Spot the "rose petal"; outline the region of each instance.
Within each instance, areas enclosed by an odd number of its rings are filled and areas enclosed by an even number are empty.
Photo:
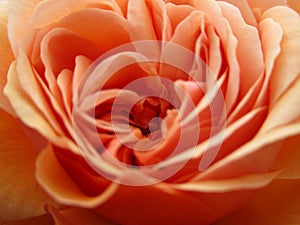
[[[40,0],[34,0],[30,1],[24,0],[18,1],[20,0],[10,0],[9,7],[8,29],[8,34],[14,55],[17,56],[18,48],[27,30],[27,26],[26,25],[31,16],[33,11],[37,4],[38,4],[42,1]]]
[[[0,57],[1,61],[0,68],[0,108],[10,113],[11,114],[13,114],[13,110],[9,102],[3,93],[3,89],[7,81],[7,74],[9,67],[14,58],[11,49],[8,39],[7,35],[7,25],[8,7],[7,9],[8,2],[6,1],[1,1],[0,4],[0,44],[1,42],[0,49]]]
[[[259,132],[259,134],[262,134],[277,127],[279,127],[292,122],[300,118],[300,91],[299,93],[300,85],[300,77],[299,75],[289,88],[277,101],[270,110],[270,111],[262,127]]]
[[[269,89],[270,84],[270,80],[274,67],[275,61],[280,53],[281,49],[280,43],[281,43],[283,33],[281,28],[280,25],[275,22],[271,19],[263,19],[259,24],[259,31],[261,39],[263,53],[264,57],[265,65],[265,75],[264,82],[256,102],[255,106],[267,104],[268,96],[267,92]]]
[[[128,25],[126,19],[118,14],[111,11],[92,8],[93,9],[85,9],[78,12],[75,12],[69,15],[58,22],[57,27],[65,28],[77,34],[81,38],[87,40],[97,47],[97,50],[100,51],[100,54],[110,50],[119,46],[130,42],[130,39],[128,33]],[[74,2],[70,0],[71,4],[74,4]],[[42,14],[43,18],[45,16]],[[97,29],[94,28],[97,27]]]
[[[257,27],[257,23],[255,18],[250,8],[247,0],[224,0],[227,2],[237,7],[238,8],[246,23],[255,27]]]
[[[260,38],[257,29],[252,26],[246,24],[243,19],[238,8],[233,7],[229,4],[224,2],[218,2],[218,4],[222,10],[222,14],[229,22],[234,35],[237,39],[238,43],[237,48],[237,59],[240,66],[240,80],[241,78],[240,87],[240,95],[243,96],[256,81],[259,77],[263,75],[264,69],[264,64]],[[254,66],[248,66],[250,65],[256,65]]]
[[[278,5],[285,6],[286,6],[286,0],[270,0],[266,1],[254,0],[247,0],[249,4],[252,9],[255,8],[257,8],[263,11],[264,11],[275,6],[280,6]]]
[[[212,180],[205,180],[197,182],[191,182],[180,184],[175,184],[171,186],[178,190],[191,191],[203,192],[214,193],[221,193],[249,189],[256,189],[261,188],[269,184],[281,171],[272,172],[263,174],[256,174],[243,176],[230,179]]]
[[[259,135],[252,140],[233,152],[229,155],[221,160],[217,162],[210,167],[200,175],[201,179],[218,179],[222,178],[240,176],[243,174],[248,174],[264,172],[269,171],[273,165],[277,157],[280,150],[285,150],[282,147],[283,140],[288,137],[300,134],[300,125],[299,121],[295,123],[280,127],[269,132]]]
[[[195,10],[193,7],[186,5],[176,5],[171,3],[167,3],[166,6],[167,13],[169,18],[172,29],[172,31],[174,31],[179,23],[187,17],[191,12]]]
[[[118,187],[118,184],[112,183],[108,186],[106,190],[100,194],[95,196],[89,196],[83,193],[82,191],[71,178],[58,161],[53,151],[52,147],[49,144],[40,154],[37,160],[36,167],[36,176],[39,183],[44,188],[46,192],[56,200],[61,203],[67,205],[71,205],[88,208],[94,207],[99,205],[106,201],[112,196]]]
[[[239,74],[240,70],[238,63],[236,50],[237,46],[237,40],[233,34],[230,25],[227,20],[223,18],[221,10],[216,1],[210,1],[200,0],[195,2],[195,7],[201,10],[205,13],[206,18],[211,22],[219,35],[222,44],[225,52],[225,55],[229,65],[228,66],[230,69],[228,73],[228,83],[225,97],[226,107],[227,112],[231,111],[234,104],[237,99],[239,92],[240,78]]]
[[[129,0],[128,5],[128,15],[127,13],[129,34],[132,42],[141,41],[153,40],[157,40],[156,33],[153,26],[152,17],[150,10],[145,0],[138,0],[140,1],[133,0]],[[151,58],[159,59],[159,45],[155,43],[151,43],[146,46],[145,45],[139,46],[140,45],[135,45],[138,51],[147,56]]]
[[[13,221],[7,222],[5,222],[1,225],[42,225],[40,224],[47,225],[54,225],[53,220],[49,214],[45,214],[43,215],[26,219],[22,220]]]
[[[198,199],[193,197],[188,194],[175,190],[164,184],[156,184],[158,185],[144,186],[129,186],[121,185],[115,193],[109,200],[94,210],[95,211],[121,224],[127,225],[142,224],[171,224],[175,225],[188,224],[192,225],[201,224],[211,224],[213,217],[212,211],[203,203]],[[135,174],[129,174],[123,177],[124,180],[129,179],[144,179],[142,178],[137,178]]]
[[[52,216],[56,225],[101,225],[117,225],[117,224],[105,218],[98,214],[97,214],[90,210],[80,208],[76,208],[72,207],[61,210],[57,210],[53,207],[48,205],[47,209]]]
[[[0,134],[1,138],[0,147],[0,171],[1,169],[0,184],[1,188],[0,195],[0,222],[4,220],[22,219],[23,218],[36,216],[43,213],[43,205],[47,202],[51,202],[49,198],[42,190],[36,182],[34,176],[34,163],[38,153],[38,151],[32,142],[28,138],[23,129],[19,121],[0,109]]]
[[[14,62],[10,69],[9,73],[7,86],[5,87],[4,91],[6,95],[10,100],[13,107],[16,113],[28,127],[32,128],[39,131],[43,135],[54,142],[59,144],[64,147],[68,146],[71,149],[77,149],[74,145],[68,138],[64,136],[60,136],[53,128],[49,123],[49,121],[44,117],[44,113],[40,111],[28,96],[22,89],[22,88],[17,77],[16,66]]]
[[[198,11],[194,11],[185,18],[178,24],[170,41],[192,51],[195,51],[195,47],[196,41],[199,35],[200,35],[201,27],[203,30],[204,17],[203,13],[202,13]]]
[[[298,0],[289,0],[287,1],[289,6],[293,9],[298,12],[299,15],[300,13],[300,5]]]
[[[113,10],[115,12],[122,15],[122,13],[118,5],[115,1],[111,0],[101,0],[103,1],[91,0],[84,1],[76,0],[64,0],[63,2],[58,0],[50,0],[44,1],[37,5],[33,12],[29,21],[28,20],[28,25],[27,29],[38,29],[46,27],[50,25],[59,21],[66,16],[71,14],[77,11],[88,8],[96,8]]]
[[[279,178],[290,179],[299,179],[300,177],[300,165],[299,161],[300,159],[300,153],[299,149],[300,143],[300,136],[298,135],[289,138],[285,140],[282,146],[282,152],[281,150],[274,165],[274,168],[278,168],[283,169],[283,171],[279,176]]]
[[[300,203],[300,199],[298,193],[300,186],[300,179],[296,180],[277,180],[262,190],[245,206],[239,210],[231,216],[229,216],[218,222],[214,223],[214,225],[238,225],[242,224],[249,225],[257,224],[258,225],[285,225],[298,224],[300,218],[299,211]]]
[[[272,106],[278,99],[287,89],[290,85],[300,73],[300,41],[299,43],[300,35],[300,18],[298,14],[290,9],[286,7],[282,7],[278,6],[268,10],[263,14],[263,18],[271,18],[281,26],[283,31],[283,38],[281,44],[281,52],[275,63],[270,83],[271,87],[270,92],[270,105]]]

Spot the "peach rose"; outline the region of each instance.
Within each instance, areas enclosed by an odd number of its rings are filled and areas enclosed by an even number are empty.
[[[300,187],[299,147],[300,141],[300,34],[299,0],[242,1],[232,0],[219,1],[211,0],[63,0],[13,0],[0,2],[0,77],[0,107],[1,163],[0,220],[5,224],[121,224],[125,225],[240,224],[299,224],[300,197],[296,194]]]

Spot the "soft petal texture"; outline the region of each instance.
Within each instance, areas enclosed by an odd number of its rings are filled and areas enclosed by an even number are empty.
[[[53,220],[51,216],[52,215],[46,214],[42,214],[44,215],[34,217],[21,220],[10,221],[8,222],[4,222],[3,225],[42,225],[55,225]]]
[[[73,205],[81,207],[86,207],[90,208],[101,204],[111,197],[117,189],[118,184],[113,183],[102,193],[96,196],[89,196],[82,192],[82,191],[71,178],[58,161],[53,151],[52,146],[48,145],[39,156],[36,163],[36,176],[38,181],[41,185],[53,198],[62,203],[66,205]]]
[[[117,224],[106,219],[100,215],[90,210],[77,208],[72,207],[60,210],[58,210],[51,206],[48,206],[46,209],[51,215],[55,223],[55,225],[117,225]]]
[[[264,67],[263,56],[261,46],[260,38],[257,29],[245,23],[238,9],[229,4],[222,2],[218,3],[222,11],[222,15],[229,21],[232,31],[238,42],[237,49],[237,58],[240,68],[240,95],[244,96],[247,91],[255,82],[259,77],[263,75]],[[250,65],[256,65],[254,66],[249,66]]]
[[[17,55],[19,45],[23,38],[27,28],[26,24],[30,18],[36,6],[42,0],[34,0],[30,1],[24,0],[18,1],[20,0],[10,0],[9,9],[9,14],[14,16],[10,16],[8,20],[8,34],[12,48],[13,51],[15,56]]]
[[[214,225],[241,225],[239,224],[248,225],[294,225],[299,224],[300,218],[299,210],[300,206],[300,197],[297,193],[299,192],[300,184],[299,178],[294,180],[276,180],[271,184],[267,187],[262,190],[247,204],[242,208],[230,216],[213,224]]]
[[[280,24],[283,30],[283,39],[281,45],[281,52],[278,58],[275,63],[271,80],[270,81],[270,106],[272,106],[280,96],[281,96],[300,73],[300,41],[299,43],[300,35],[300,16],[294,11],[286,7],[278,6],[268,10],[263,14],[263,18],[270,18],[279,24]]]
[[[288,1],[288,5],[296,11],[297,11],[299,15],[300,13],[300,4],[299,0],[288,0],[287,3]]]
[[[195,225],[212,223],[213,217],[213,213],[206,205],[202,203],[200,199],[195,198],[187,193],[177,191],[163,184],[158,185],[144,186],[127,186],[121,185],[111,199],[110,199],[95,210],[101,214],[103,214],[117,222],[124,225],[155,224],[170,224],[170,219],[173,225],[177,225],[186,224]],[[133,176],[125,177],[123,179],[137,179]]]
[[[224,0],[227,2],[237,7],[238,8],[246,23],[253,26],[257,26],[257,23],[249,5],[247,0]]]
[[[286,6],[286,0],[270,0],[266,1],[254,0],[248,0],[248,4],[249,4],[251,8],[257,8],[263,11],[264,11],[275,6]]]
[[[279,127],[293,122],[300,118],[300,91],[299,93],[300,85],[300,77],[299,75],[296,79],[290,86],[286,91],[277,101],[273,106],[273,107],[265,121],[260,131],[258,132],[261,134],[271,130],[277,127]]]
[[[279,168],[283,169],[283,171],[279,176],[280,178],[291,179],[299,179],[300,177],[300,162],[299,164],[300,158],[300,135],[296,135],[296,136],[291,137],[284,141],[281,152],[280,152],[274,165],[274,168]]]
[[[108,8],[112,8],[121,13],[121,11],[117,4],[113,0],[108,0],[100,2],[96,0],[80,1],[81,0],[75,1],[74,0],[62,1],[52,0],[48,1],[34,0],[29,2],[25,0],[24,1],[12,0],[9,8],[11,16],[12,15],[9,19],[9,35],[13,50],[15,55],[17,56],[18,48],[24,35],[28,30],[45,27],[54,23],[73,12],[75,12],[81,9],[92,7],[102,7],[106,5]]]
[[[250,141],[236,150],[226,157],[220,160],[210,167],[205,171],[199,175],[198,179],[217,179],[229,177],[233,177],[238,176],[242,174],[247,174],[256,173],[260,172],[267,171],[271,168],[277,157],[281,149],[282,144],[284,139],[290,136],[298,135],[300,131],[300,122],[280,127],[269,132],[263,135],[256,136]]]
[[[0,146],[0,172],[1,170],[0,183],[1,188],[0,195],[0,221],[19,219],[36,216],[42,214],[45,202],[50,202],[50,200],[37,183],[34,176],[34,166],[38,151],[36,147],[26,135],[20,122],[2,110],[0,112],[0,135],[1,139]]]
[[[59,143],[63,146],[68,145],[71,149],[74,148],[74,143],[70,141],[67,137],[59,135],[53,128],[49,123],[43,114],[45,113],[38,108],[24,91],[20,85],[20,82],[18,78],[17,68],[16,63],[13,63],[10,68],[8,78],[8,83],[4,91],[10,100],[14,108],[16,113],[22,120],[26,125],[41,132],[44,136],[51,139],[57,143]],[[26,71],[30,73],[31,71],[27,69]],[[51,116],[49,113],[47,116]],[[40,96],[34,96],[37,97],[42,97]],[[40,107],[43,105],[39,105]]]
[[[7,99],[4,95],[3,93],[3,89],[7,81],[7,74],[9,67],[10,63],[12,62],[14,58],[11,49],[8,39],[7,28],[8,5],[8,1],[1,1],[0,4],[0,44],[1,42],[0,49],[0,63],[1,61],[0,68],[0,107],[11,114],[13,114],[13,109],[12,109],[10,104]]]

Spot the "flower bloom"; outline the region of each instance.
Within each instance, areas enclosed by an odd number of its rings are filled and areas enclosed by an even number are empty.
[[[297,149],[300,143],[300,31],[299,4],[296,0],[245,1],[183,0],[64,0],[13,0],[0,2],[1,51],[0,80],[1,133],[3,141],[0,145],[1,157],[1,203],[0,221],[17,221],[6,224],[67,224],[122,224],[127,225],[174,224],[260,224],[288,224],[300,220],[294,209],[300,209],[300,200],[295,194],[299,185],[299,153]]]

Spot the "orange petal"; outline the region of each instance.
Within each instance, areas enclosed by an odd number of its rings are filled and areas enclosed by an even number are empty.
[[[212,180],[206,180],[195,182],[191,182],[180,184],[175,184],[171,186],[178,190],[189,191],[194,191],[210,193],[220,193],[240,190],[251,189],[256,189],[261,188],[269,184],[281,171],[272,172],[261,174],[255,174],[243,176],[230,179]]]
[[[270,83],[270,105],[272,106],[278,99],[288,88],[293,81],[299,76],[300,72],[300,18],[298,14],[294,11],[286,7],[276,7],[266,11],[263,15],[263,18],[271,18],[281,26],[283,31],[283,38],[281,44],[281,50],[280,54],[275,63]]]
[[[128,12],[127,16],[128,20],[128,30],[131,40],[135,46],[138,51],[152,59],[159,59],[159,48],[158,44],[149,42],[148,46],[136,44],[134,42],[138,41],[157,40],[158,38],[154,29],[153,18],[150,9],[147,4],[145,0],[138,1],[134,0],[129,0],[128,5]]]
[[[34,166],[38,151],[36,147],[26,135],[20,122],[2,110],[0,112],[0,134],[1,138],[0,147],[0,172],[1,170],[0,183],[1,188],[0,195],[0,222],[4,220],[13,220],[36,216],[43,213],[43,205],[50,200],[42,190],[37,183],[34,176]]]
[[[157,184],[159,185],[137,186],[129,186],[121,185],[113,196],[106,202],[97,208],[95,211],[113,220],[118,223],[126,225],[139,224],[170,224],[174,225],[191,224],[191,225],[198,224],[210,224],[212,221],[214,216],[211,210],[200,200],[186,193],[181,192],[171,188],[163,184]],[[135,176],[123,177],[123,179],[140,179]]]
[[[249,203],[232,215],[217,222],[213,225],[254,225],[252,224],[261,225],[285,225],[298,224],[300,220],[299,210],[300,206],[300,195],[299,197],[300,180],[299,179],[295,180],[277,180],[272,183],[268,186],[259,192]]]
[[[257,25],[257,23],[249,5],[247,0],[224,0],[227,2],[237,7],[238,8],[246,23],[248,24],[256,27]]]
[[[53,197],[56,201],[65,205],[70,205],[88,208],[95,207],[101,204],[111,197],[114,193],[118,187],[118,184],[113,183],[108,186],[105,191],[98,195],[93,196],[89,196],[84,193],[71,178],[69,175],[58,161],[53,151],[52,146],[49,145],[42,151],[38,158],[36,166],[36,176],[38,181],[48,194]],[[82,179],[79,176],[78,179]]]
[[[300,13],[300,5],[298,0],[289,0],[287,1],[289,6],[293,9],[298,12],[299,15]]]
[[[121,16],[111,11],[92,8],[79,11],[71,14],[61,20],[57,25],[59,27],[68,29],[72,32],[76,33],[80,38],[85,39],[89,41],[102,53],[112,49],[120,45],[130,42],[127,30],[127,21]],[[42,10],[41,16],[45,17]],[[70,4],[75,4],[72,0]],[[94,28],[97,27],[97,29]]]
[[[89,8],[96,8],[103,9],[111,11],[111,10],[121,15],[122,15],[122,12],[118,5],[115,1],[111,0],[101,0],[103,1],[91,0],[82,1],[78,0],[64,0],[63,2],[58,0],[49,0],[47,1],[43,1],[39,4],[37,6],[32,14],[30,19],[28,22],[28,29],[38,29],[46,27],[50,25],[59,21],[65,17],[75,12]]]
[[[280,150],[285,151],[282,148],[282,144],[284,139],[292,136],[300,134],[300,124],[299,122],[277,128],[270,131],[261,135],[258,135],[252,140],[230,154],[226,157],[217,162],[210,167],[200,175],[201,179],[217,179],[229,177],[239,176],[242,174],[246,174],[259,173],[269,171],[272,167],[277,157]]]
[[[261,134],[271,130],[277,127],[279,127],[293,122],[300,118],[300,91],[299,93],[300,85],[300,76],[298,76],[294,82],[290,86],[286,91],[277,101],[270,110],[269,114],[259,132]]]
[[[43,111],[45,112],[40,111],[37,107],[24,91],[23,91],[21,87],[17,76],[16,67],[15,63],[13,63],[10,69],[8,79],[8,83],[4,90],[6,94],[10,100],[12,105],[14,108],[16,113],[27,126],[34,129],[39,131],[43,136],[50,140],[63,146],[69,145],[67,146],[71,149],[74,149],[74,144],[67,137],[59,135],[53,128],[43,114],[50,111]],[[40,95],[35,97],[41,97]]]
[[[271,75],[274,68],[275,61],[280,53],[281,49],[280,42],[281,44],[283,34],[282,30],[279,24],[278,24],[271,19],[268,19],[270,18],[262,20],[259,24],[259,31],[261,39],[263,53],[264,57],[265,67],[265,73],[264,82],[256,102],[255,106],[259,106],[267,104],[268,99],[268,95],[267,91],[269,90],[270,82]]]
[[[266,1],[254,0],[247,0],[249,4],[252,9],[254,8],[258,8],[262,10],[263,11],[264,11],[275,6],[281,6],[279,5],[285,6],[286,4],[286,0],[270,0]]]
[[[54,207],[50,206],[48,208],[49,213],[52,215],[55,225],[107,225],[117,225],[117,224],[105,218],[98,214],[97,214],[91,210],[79,208],[72,207],[61,210],[56,210]]]
[[[239,93],[240,77],[239,75],[240,71],[237,58],[237,40],[233,34],[233,32],[227,20],[222,16],[222,12],[217,2],[213,1],[197,0],[199,1],[195,1],[196,7],[204,12],[206,17],[213,25],[217,32],[219,36],[224,49],[225,55],[227,59],[229,65],[228,66],[230,69],[228,73],[228,82],[226,94],[225,99],[227,112],[230,112],[234,104],[237,99]]]
[[[279,154],[275,163],[274,168],[283,169],[283,171],[279,176],[280,178],[289,179],[299,179],[300,177],[300,162],[299,164],[300,157],[300,153],[299,149],[300,143],[300,135],[298,135],[289,138],[285,140],[282,146],[282,150]]]
[[[42,0],[33,0],[29,2],[30,1],[24,0],[10,0],[9,7],[8,31],[9,39],[15,56],[17,56],[18,48],[27,30],[27,26],[26,25],[32,14],[36,6]]]
[[[0,107],[11,114],[13,114],[13,109],[12,109],[10,104],[6,97],[4,96],[3,91],[5,85],[7,81],[7,73],[10,65],[14,58],[11,49],[8,39],[7,29],[7,25],[8,7],[7,9],[8,2],[6,1],[0,1],[0,44],[1,42],[0,49],[0,57],[1,61],[0,68]]]
[[[249,25],[244,22],[243,18],[238,9],[227,3],[223,2],[218,2],[218,4],[222,10],[222,14],[229,22],[233,33],[237,39],[238,43],[237,48],[237,58],[240,68],[240,80],[241,78],[240,87],[240,95],[244,96],[250,88],[256,81],[259,77],[263,75],[264,69],[264,64],[260,38],[257,29]],[[250,65],[256,65],[254,66],[248,66]]]
[[[42,225],[40,224],[47,225],[54,225],[54,222],[52,218],[49,214],[43,214],[43,215],[26,219],[13,221],[7,222],[5,222],[1,225]]]

